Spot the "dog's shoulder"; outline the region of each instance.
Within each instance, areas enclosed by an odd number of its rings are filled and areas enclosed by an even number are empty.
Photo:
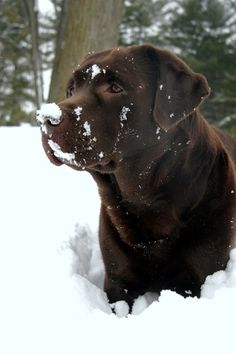
[[[236,141],[233,137],[219,129],[215,128],[213,128],[216,134],[224,146],[226,150],[230,156],[233,161],[235,166],[236,166]]]

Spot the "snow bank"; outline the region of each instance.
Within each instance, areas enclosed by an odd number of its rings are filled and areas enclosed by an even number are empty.
[[[99,200],[96,187],[89,175],[84,172],[77,172],[64,166],[56,167],[49,163],[42,149],[39,128],[0,128],[1,183],[0,188],[1,199],[0,208],[1,221],[0,226],[0,275],[1,281],[0,304],[0,352],[6,354],[24,353],[35,354],[112,353],[119,354],[129,352],[142,353],[146,352],[191,354],[210,353],[235,353],[236,281],[236,250],[231,251],[231,259],[225,272],[220,272],[208,277],[202,291],[202,299],[191,298],[185,299],[171,291],[162,291],[158,301],[155,294],[148,293],[138,298],[134,306],[133,315],[127,315],[127,306],[123,301],[114,305],[120,317],[113,314],[102,289],[104,271],[97,239]]]
[[[217,292],[222,291],[227,291],[227,288],[235,288],[236,290],[236,249],[233,249],[230,253],[230,259],[228,263],[227,267],[225,271],[219,271],[207,277],[205,283],[202,288],[201,296],[206,298],[213,299]]]

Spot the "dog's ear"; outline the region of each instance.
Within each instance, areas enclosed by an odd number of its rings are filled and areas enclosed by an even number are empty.
[[[195,111],[205,98],[211,93],[207,81],[203,75],[195,73],[181,60],[176,56],[168,51],[155,48],[150,46],[149,49],[149,57],[151,51],[152,61],[156,67],[157,75],[157,85],[153,113],[154,119],[161,128],[167,131]]]

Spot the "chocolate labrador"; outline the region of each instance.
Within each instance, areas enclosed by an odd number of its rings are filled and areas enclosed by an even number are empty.
[[[77,170],[87,170],[97,183],[101,199],[99,239],[106,272],[104,286],[110,302],[125,300],[131,307],[136,297],[148,291],[159,292],[163,289],[170,289],[184,296],[200,296],[201,286],[208,275],[225,268],[229,257],[229,253],[235,242],[234,220],[236,203],[235,172],[236,143],[232,138],[210,126],[199,111],[199,106],[210,92],[206,79],[201,75],[194,72],[182,61],[170,52],[147,45],[118,48],[88,55],[73,73],[68,83],[67,98],[58,104],[48,104],[36,116],[41,125],[43,146],[48,157],[55,165],[65,164]]]

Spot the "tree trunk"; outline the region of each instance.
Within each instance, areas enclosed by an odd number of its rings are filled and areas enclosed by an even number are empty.
[[[123,0],[68,0],[64,0],[61,15],[60,27],[58,33],[56,54],[49,93],[49,101],[59,101],[65,97],[65,90],[67,81],[73,70],[78,64],[83,56],[90,51],[99,51],[116,46],[118,41],[119,25],[122,17],[123,9]]]
[[[37,0],[24,0],[25,7],[28,19],[31,35],[31,42],[32,46],[31,50],[32,54],[32,61],[34,77],[34,85],[36,101],[36,107],[39,109],[43,101],[43,86],[42,75],[41,60],[41,56],[39,48],[39,44],[38,21],[38,11]]]

